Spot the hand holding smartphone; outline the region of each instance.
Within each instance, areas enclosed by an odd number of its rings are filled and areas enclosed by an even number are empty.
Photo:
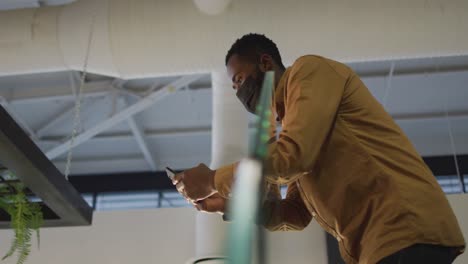
[[[177,173],[172,169],[168,167],[166,167],[166,172],[168,177],[172,182],[174,185],[174,180],[175,176]],[[184,183],[181,181],[175,185],[175,186],[178,191],[182,194],[183,192],[184,187]]]

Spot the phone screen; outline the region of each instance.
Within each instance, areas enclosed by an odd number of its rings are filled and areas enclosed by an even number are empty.
[[[172,180],[173,180],[176,173],[175,171],[168,167],[166,167],[166,171],[167,175],[171,181]]]

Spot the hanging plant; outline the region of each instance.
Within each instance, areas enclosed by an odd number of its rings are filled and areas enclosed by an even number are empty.
[[[31,241],[33,232],[35,231],[39,248],[40,238],[39,229],[43,223],[43,216],[40,204],[30,201],[25,193],[26,187],[10,173],[8,171],[1,174],[0,191],[0,208],[9,214],[11,218],[11,226],[14,231],[14,237],[10,248],[7,253],[3,256],[2,260],[10,257],[16,253],[18,257],[17,264],[23,264],[27,259],[31,251]]]

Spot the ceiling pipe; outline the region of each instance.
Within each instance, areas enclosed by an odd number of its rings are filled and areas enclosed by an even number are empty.
[[[202,73],[224,69],[224,59],[227,50],[236,38],[250,32],[264,33],[276,42],[283,56],[284,64],[289,65],[298,57],[304,54],[319,54],[345,62],[369,61],[408,58],[445,56],[468,54],[468,37],[465,26],[468,1],[450,0],[434,0],[441,4],[425,5],[423,0],[407,2],[403,5],[393,1],[387,2],[383,5],[376,5],[370,0],[357,0],[349,5],[340,0],[320,1],[299,0],[293,5],[287,1],[260,1],[237,0],[229,5],[229,11],[217,16],[201,15],[192,1],[101,0],[80,0],[64,6],[17,10],[0,12],[0,25],[10,25],[0,28],[0,61],[9,63],[0,63],[0,76],[29,73],[68,70],[83,70],[84,60],[90,27],[95,17],[93,42],[91,46],[88,72],[117,77],[124,79]],[[444,5],[444,13],[440,9],[440,5]]]

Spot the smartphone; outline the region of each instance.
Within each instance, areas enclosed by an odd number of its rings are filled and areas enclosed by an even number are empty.
[[[176,172],[170,168],[168,167],[166,167],[166,172],[168,177],[171,181],[173,180],[175,175],[176,175]]]

